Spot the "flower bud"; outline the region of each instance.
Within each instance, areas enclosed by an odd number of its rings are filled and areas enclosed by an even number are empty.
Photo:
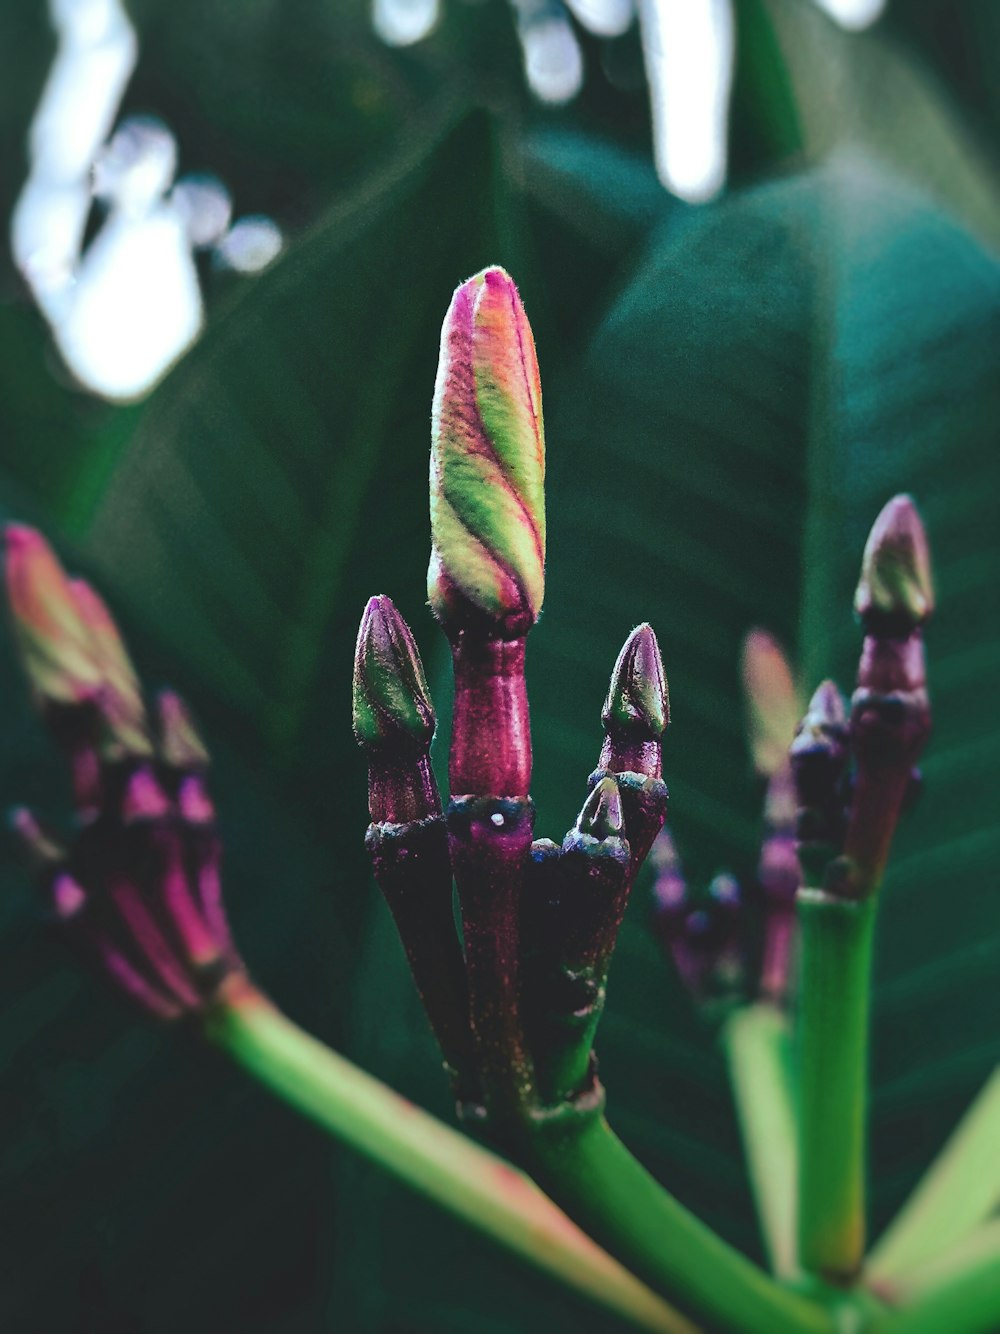
[[[171,769],[181,772],[201,773],[208,769],[211,755],[196,728],[190,712],[185,702],[174,691],[162,691],[157,700],[160,726],[160,753],[165,764]]]
[[[512,279],[501,268],[490,267],[466,281],[455,292],[442,329],[440,357],[433,403],[430,484],[432,552],[428,576],[429,599],[434,613],[450,634],[475,625],[502,639],[521,638],[537,618],[543,599],[545,543],[544,492],[544,439],[539,375],[532,333]]]
[[[629,732],[651,739],[661,737],[669,722],[669,704],[662,660],[655,635],[651,627],[644,622],[632,632],[621,651],[615,665],[602,713],[602,721],[609,732]]]
[[[137,676],[117,627],[105,603],[85,580],[69,580],[69,587],[93,647],[101,678],[97,702],[103,726],[100,749],[105,759],[117,760],[127,757],[148,757],[153,753],[146,726],[146,713]]]
[[[369,749],[397,746],[408,741],[423,750],[429,746],[435,727],[435,715],[420,657],[410,630],[389,597],[381,595],[369,599],[360,624],[356,647],[353,683],[353,726],[358,742]]]
[[[926,533],[913,501],[908,495],[897,495],[885,505],[873,525],[863,554],[861,575],[855,596],[855,610],[870,629],[905,635],[929,618],[934,609],[934,598]]]
[[[773,775],[784,763],[801,714],[801,707],[789,664],[778,642],[762,628],[749,631],[744,641],[742,659],[742,677],[746,697],[749,740],[754,766],[759,774],[766,777]]]
[[[93,639],[84,620],[71,585],[51,547],[37,530],[21,525],[6,526],[6,587],[16,641],[31,688],[43,709],[49,705],[75,706],[95,701],[103,677]]]

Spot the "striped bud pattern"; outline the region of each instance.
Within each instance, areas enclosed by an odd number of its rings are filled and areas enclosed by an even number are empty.
[[[488,626],[499,639],[521,638],[537,619],[543,599],[545,544],[544,493],[544,442],[540,382],[533,337],[514,282],[501,268],[491,267],[467,280],[455,292],[442,329],[440,357],[433,404],[430,491],[432,551],[428,577],[429,598],[434,614],[451,634],[469,625]]]

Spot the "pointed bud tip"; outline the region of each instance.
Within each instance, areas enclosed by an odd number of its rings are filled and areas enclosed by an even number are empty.
[[[576,832],[601,840],[613,837],[620,837],[624,826],[624,819],[618,785],[612,777],[607,776],[599,781],[589,794],[576,821]]]
[[[210,754],[196,727],[186,702],[173,690],[163,690],[157,698],[161,738],[160,749],[163,760],[170,768],[184,772],[202,772],[209,767]]]
[[[901,494],[894,497],[885,505],[873,525],[864,550],[861,573],[855,596],[855,610],[862,620],[888,623],[890,629],[911,630],[929,618],[935,608],[929,549],[925,529],[914,502],[909,495]]]
[[[353,687],[353,726],[358,742],[365,746],[380,746],[405,737],[423,747],[429,747],[436,723],[432,702],[418,651],[410,629],[388,596],[377,595],[369,599],[360,623],[355,656]]]
[[[836,726],[847,726],[847,710],[844,698],[837,684],[831,678],[822,682],[811,697],[807,710],[806,718],[814,718],[819,723]]]
[[[634,629],[626,641],[616,662],[602,713],[602,720],[607,730],[636,730],[654,739],[662,735],[669,723],[669,699],[661,655],[655,634],[647,622]]]
[[[745,636],[742,652],[742,677],[747,705],[747,723],[750,747],[755,769],[763,776],[772,776],[784,763],[801,714],[801,706],[789,663],[778,641],[766,630],[754,628]]]

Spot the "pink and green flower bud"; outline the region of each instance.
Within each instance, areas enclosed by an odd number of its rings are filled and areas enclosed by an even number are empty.
[[[896,496],[886,504],[873,525],[863,554],[861,575],[855,596],[855,610],[872,633],[894,634],[902,637],[928,619],[934,610],[934,597],[928,543],[922,522],[911,497],[905,494]]]
[[[668,691],[659,647],[653,629],[645,622],[632,631],[620,652],[614,668],[602,712],[605,740],[598,767],[613,773],[632,772],[659,779],[662,772],[662,736],[670,720]]]
[[[153,754],[147,728],[146,713],[137,676],[113,617],[102,599],[85,581],[73,579],[69,585],[82,621],[90,637],[101,678],[97,702],[102,725],[99,745],[103,759],[115,761],[131,758],[148,758]]]
[[[429,747],[435,728],[435,715],[420,657],[411,632],[389,597],[381,595],[370,598],[363,614],[358,634],[353,675],[353,727],[358,742],[367,749],[392,749],[408,748],[424,751]]]
[[[95,703],[102,684],[102,670],[93,639],[74,594],[73,588],[49,543],[34,529],[21,525],[8,525],[5,532],[6,546],[5,579],[14,632],[21,659],[32,690],[43,711],[52,706],[73,707]]]
[[[353,725],[356,738],[367,754],[369,767],[369,806],[372,822],[402,824],[440,815],[440,800],[430,766],[429,751],[436,720],[420,657],[408,626],[387,596],[371,597],[363,613],[356,646],[353,683]]]
[[[749,631],[744,641],[742,657],[742,677],[746,700],[749,743],[755,769],[761,776],[770,777],[787,763],[788,750],[801,715],[801,704],[789,664],[777,640],[762,628]]]
[[[432,552],[428,576],[429,599],[434,613],[451,637],[468,628],[502,639],[522,638],[537,619],[543,600],[545,547],[544,482],[544,440],[540,381],[533,337],[514,282],[504,270],[491,266],[468,280],[455,291],[442,330],[440,356],[433,403],[430,484]]]

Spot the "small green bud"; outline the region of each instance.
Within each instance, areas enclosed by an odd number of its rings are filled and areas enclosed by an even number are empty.
[[[645,623],[637,627],[628,638],[617,659],[602,712],[602,720],[608,733],[628,732],[650,739],[658,739],[669,724],[669,701],[662,660],[655,634],[650,626]]]
[[[618,785],[612,777],[606,776],[597,783],[589,794],[576,820],[575,833],[601,841],[610,838],[620,838],[624,827],[624,818]]]
[[[537,619],[543,599],[545,544],[544,489],[544,440],[540,382],[533,337],[514,282],[504,270],[492,266],[469,279],[456,290],[444,322],[432,413],[430,488],[432,549],[427,588],[433,612],[446,628],[485,623],[499,638],[521,638]]]
[[[409,628],[389,598],[381,594],[370,599],[362,617],[356,647],[353,684],[353,723],[355,735],[362,746],[376,749],[406,739],[424,750],[429,746],[435,727],[435,715],[419,654]]]
[[[912,498],[905,494],[896,496],[886,504],[874,523],[864,550],[861,574],[855,597],[855,610],[864,622],[881,622],[890,629],[907,633],[930,617],[934,609],[934,598],[926,533]]]

